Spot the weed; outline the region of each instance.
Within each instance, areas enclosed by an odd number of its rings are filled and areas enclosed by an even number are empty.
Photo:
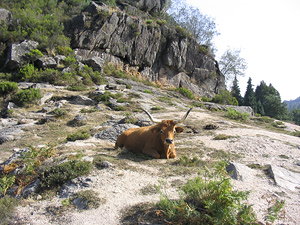
[[[0,193],[1,193],[5,196],[8,189],[14,184],[15,180],[15,176],[3,175],[0,179]]]
[[[151,90],[145,90],[142,92],[150,94],[152,93]]]
[[[24,106],[28,104],[32,104],[36,102],[42,97],[41,92],[40,94],[40,89],[30,88],[29,89],[21,90],[18,92],[16,94],[13,99],[13,102],[19,106]]]
[[[151,110],[155,110],[156,111],[165,109],[163,107],[155,106],[151,108]]]
[[[67,113],[67,111],[65,109],[57,108],[50,112],[52,114],[57,118],[61,118],[66,117]]]
[[[212,139],[217,140],[226,140],[233,137],[233,136],[228,135],[224,134],[220,134],[216,136]]]
[[[182,155],[179,160],[179,165],[191,167],[196,166],[200,166],[202,163],[202,161],[198,159],[198,158],[199,157],[195,156],[192,158],[187,157],[189,156],[183,155]]]
[[[88,133],[86,132],[88,131],[77,131],[77,132],[73,134],[69,134],[67,137],[67,141],[72,141],[81,140],[85,140],[89,138],[90,138],[90,134]]]
[[[181,87],[179,88],[177,88],[176,91],[177,91],[184,96],[190,99],[194,99],[194,96],[191,91],[185,88]]]
[[[36,172],[35,170],[47,159],[53,156],[56,156],[56,152],[54,147],[53,146],[49,146],[38,148],[36,148],[32,146],[28,146],[30,150],[30,151],[25,153],[22,157],[22,158],[25,162],[27,175],[28,174],[36,174]]]
[[[72,160],[69,161],[55,166],[51,167],[42,172],[41,176],[40,174],[42,187],[48,189],[54,187],[59,186],[74,178],[85,175],[89,173],[91,168],[91,163],[86,161]]]
[[[242,201],[247,200],[248,192],[242,192],[234,191],[226,172],[226,162],[221,162],[220,164],[216,165],[214,173],[205,168],[204,172],[204,178],[198,177],[188,181],[181,189],[180,200],[174,200],[170,199],[165,190],[165,184],[161,182],[159,189],[160,193],[160,200],[156,205],[168,219],[177,223],[178,224],[256,224],[257,220],[252,208]]]
[[[16,92],[18,90],[18,86],[16,82],[3,81],[5,82],[0,82],[0,94],[2,95],[6,95],[10,93]]]
[[[249,116],[249,114],[245,112],[243,113],[241,113],[231,108],[228,108],[226,113],[226,117],[231,118],[229,119],[240,120],[247,120]]]
[[[289,156],[285,155],[279,155],[280,158],[285,159],[289,159]]]
[[[276,199],[276,200],[275,204],[271,206],[268,208],[268,212],[266,216],[265,215],[265,220],[268,221],[269,221],[273,224],[275,220],[279,219],[279,214],[284,206],[285,202],[284,200],[280,201]]]

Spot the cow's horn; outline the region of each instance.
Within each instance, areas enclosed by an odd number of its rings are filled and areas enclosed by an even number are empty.
[[[144,109],[142,109],[149,117],[152,122],[155,123],[159,123],[162,121],[160,120],[154,119],[150,113]]]
[[[174,121],[176,125],[177,124],[180,123],[186,120],[187,117],[190,112],[193,108],[190,108],[184,116],[179,120]]]

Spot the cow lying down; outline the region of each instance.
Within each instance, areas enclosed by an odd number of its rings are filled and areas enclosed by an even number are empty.
[[[184,129],[181,127],[177,127],[176,125],[185,121],[192,108],[187,111],[187,113],[179,120],[158,120],[154,119],[150,113],[143,109],[142,109],[149,117],[152,122],[157,124],[149,126],[137,128],[131,128],[123,132],[118,138],[115,144],[115,148],[121,147],[119,148],[125,147],[129,151],[135,153],[143,153],[151,156],[155,158],[167,158],[167,159],[176,157],[175,145],[174,140],[175,133],[181,133]]]

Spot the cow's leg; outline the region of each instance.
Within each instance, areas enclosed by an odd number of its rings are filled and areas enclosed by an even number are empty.
[[[160,154],[154,149],[145,149],[144,148],[143,153],[151,156],[157,159],[161,158],[160,157]]]

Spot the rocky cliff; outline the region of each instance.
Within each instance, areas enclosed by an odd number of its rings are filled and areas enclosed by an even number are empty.
[[[143,0],[135,1],[128,0],[124,1],[120,1],[116,7],[112,8],[102,3],[91,2],[89,6],[78,15],[74,17],[66,30],[66,34],[71,38],[71,46],[75,51],[77,61],[88,65],[101,72],[105,62],[112,62],[124,68],[129,68],[133,67],[140,75],[149,80],[157,82],[167,86],[184,87],[191,90],[195,95],[212,97],[222,89],[226,89],[225,84],[225,79],[219,70],[217,62],[212,56],[207,46],[202,46],[197,43],[194,38],[180,27],[169,27],[166,21],[155,16],[164,12],[165,0],[157,0],[149,1]],[[6,69],[12,70],[16,70],[25,56],[31,49],[35,49],[39,43],[28,41],[13,44],[7,52],[7,59],[4,65]],[[55,67],[56,57],[46,56],[38,62],[41,68],[45,68],[51,61],[51,68]],[[11,16],[10,12],[5,11],[7,15],[3,21],[9,23]],[[33,47],[31,43],[35,43]]]
[[[131,5],[132,1],[125,1],[116,9],[112,9],[104,5],[99,5],[93,2],[79,15],[73,18],[70,31],[72,36],[72,47],[90,51],[105,52],[121,59],[123,63],[127,63],[132,66],[137,66],[142,75],[153,81],[158,81],[170,84],[176,87],[184,87],[192,90],[195,94],[212,96],[221,89],[225,89],[225,80],[223,75],[219,71],[217,63],[210,54],[206,46],[200,46],[195,39],[187,34],[181,28],[172,28],[168,27],[165,21],[157,19],[147,19],[151,16],[146,12],[141,12],[140,9],[150,12],[157,12],[162,9],[162,3],[158,1],[156,4],[146,7],[144,1],[140,1],[136,4],[139,9]],[[81,55],[84,57],[90,57],[87,55]]]

